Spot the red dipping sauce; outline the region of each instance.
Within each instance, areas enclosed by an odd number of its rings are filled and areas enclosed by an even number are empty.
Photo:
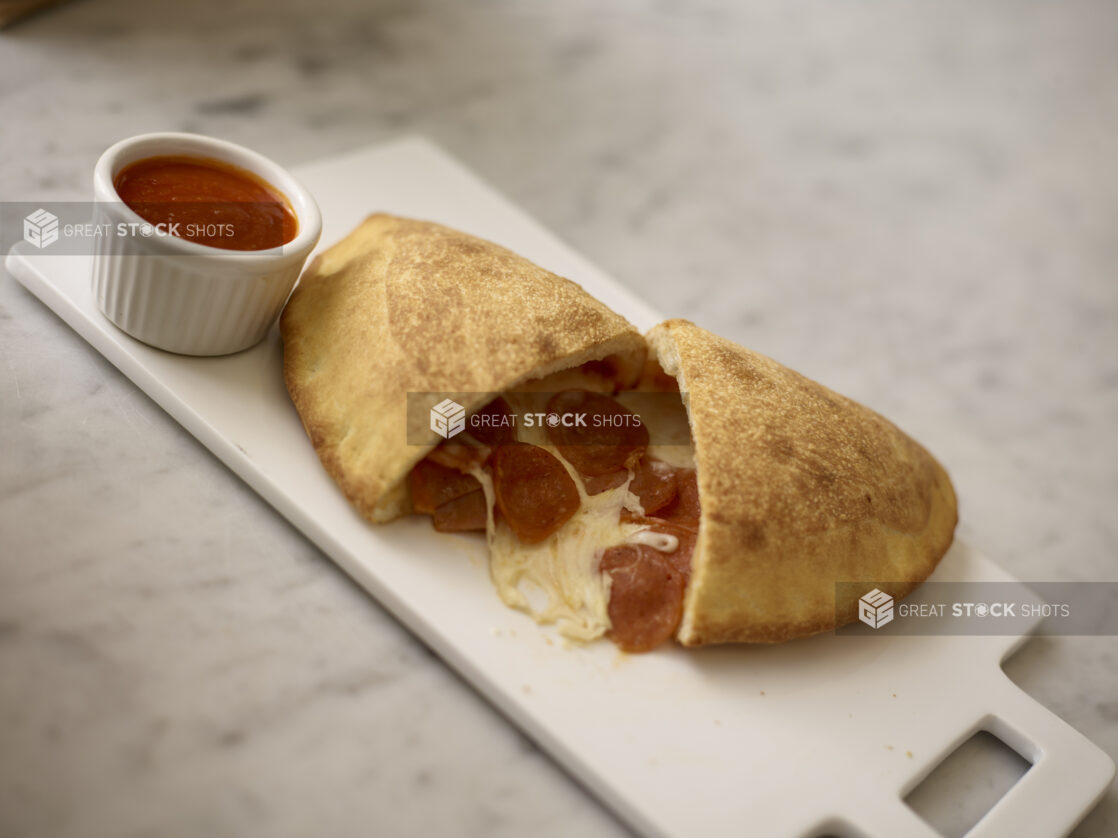
[[[295,213],[283,193],[251,172],[224,162],[208,158],[176,156],[156,156],[130,163],[115,176],[114,186],[122,201],[159,231],[193,242],[226,250],[249,251],[276,248],[292,240],[298,229]]]

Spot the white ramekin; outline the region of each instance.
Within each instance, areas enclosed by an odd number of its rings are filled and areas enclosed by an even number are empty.
[[[104,152],[94,170],[94,224],[116,227],[121,223],[142,226],[145,221],[122,202],[113,185],[116,175],[128,164],[147,157],[167,155],[197,156],[224,161],[252,172],[280,190],[290,202],[297,219],[296,238],[279,248],[258,252],[219,249],[172,236],[97,235],[92,284],[95,301],[108,319],[123,331],[144,343],[172,352],[191,355],[222,355],[242,350],[259,343],[277,317],[321,233],[321,213],[311,194],[287,170],[252,150],[218,139],[186,133],[151,133],[120,141]]]

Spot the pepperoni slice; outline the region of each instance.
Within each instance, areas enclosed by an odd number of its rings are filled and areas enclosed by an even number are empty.
[[[609,614],[612,625],[608,635],[621,650],[628,652],[648,652],[674,635],[682,616],[683,594],[687,580],[666,556],[649,546],[627,544],[609,548],[603,553],[600,563],[601,572],[609,574],[611,580]]]
[[[671,502],[647,519],[650,528],[655,531],[675,535],[679,541],[679,548],[667,556],[681,572],[689,575],[692,555],[697,538],[701,512],[696,474],[694,469],[682,469],[676,471],[677,495]]]
[[[513,412],[504,397],[497,397],[473,414],[468,425],[470,435],[485,445],[492,446],[509,443],[516,441],[516,431]]]
[[[674,536],[678,542],[677,549],[669,553],[662,554],[686,579],[690,577],[692,556],[695,546],[698,533],[697,527],[692,527],[654,517],[642,519],[639,523],[646,525],[651,531]]]
[[[519,442],[498,447],[491,461],[496,505],[500,513],[520,540],[525,543],[538,543],[553,533],[575,514],[580,504],[580,498],[576,485],[559,460],[543,448]]]
[[[628,478],[629,474],[628,469],[622,469],[618,471],[596,476],[583,476],[583,484],[588,495],[595,495],[620,486],[624,484]]]
[[[597,476],[631,467],[644,452],[649,442],[648,430],[637,416],[609,396],[584,390],[569,390],[554,395],[548,402],[547,411],[563,419],[581,417],[581,424],[566,426],[561,422],[553,427],[549,423],[547,431],[549,438],[565,459],[583,475]]]
[[[672,503],[677,497],[677,470],[673,469],[662,462],[643,457],[638,464],[629,490],[637,496],[646,515],[652,515]]]
[[[433,525],[435,530],[443,532],[485,531],[487,523],[487,509],[484,493],[480,488],[440,505],[433,513]]]
[[[668,504],[657,511],[656,517],[698,530],[701,511],[696,473],[694,469],[681,469],[676,472],[676,479],[677,491],[675,498]]]
[[[414,512],[431,514],[444,504],[469,493],[480,489],[480,484],[475,478],[456,469],[442,465],[429,459],[425,459],[416,464],[410,475],[411,493]]]

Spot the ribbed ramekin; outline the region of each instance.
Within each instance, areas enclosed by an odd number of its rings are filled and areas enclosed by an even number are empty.
[[[191,355],[224,355],[242,350],[259,343],[274,322],[321,233],[321,214],[312,196],[290,173],[264,156],[236,144],[204,136],[181,133],[158,133],[136,136],[113,145],[100,158],[94,170],[94,224],[144,226],[144,220],[122,202],[113,185],[116,175],[131,162],[154,156],[193,156],[219,160],[252,172],[280,190],[290,202],[297,219],[296,237],[280,248],[258,252],[219,249],[172,236],[106,235],[97,237],[91,290],[100,309],[114,325],[141,342],[172,352]]]

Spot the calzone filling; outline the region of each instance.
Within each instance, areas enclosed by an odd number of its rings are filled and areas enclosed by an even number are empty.
[[[617,390],[606,363],[592,362],[580,368],[559,372],[493,400],[473,416],[464,433],[443,443],[412,469],[409,482],[414,512],[431,515],[435,529],[444,532],[484,531],[490,548],[490,574],[503,602],[532,616],[538,623],[555,623],[562,636],[586,642],[606,635],[624,652],[647,652],[676,634],[701,514],[688,420],[674,380],[651,364],[637,390]],[[584,416],[579,426],[521,421],[526,416]],[[649,390],[665,395],[648,399]],[[630,407],[639,400],[639,415]]]

